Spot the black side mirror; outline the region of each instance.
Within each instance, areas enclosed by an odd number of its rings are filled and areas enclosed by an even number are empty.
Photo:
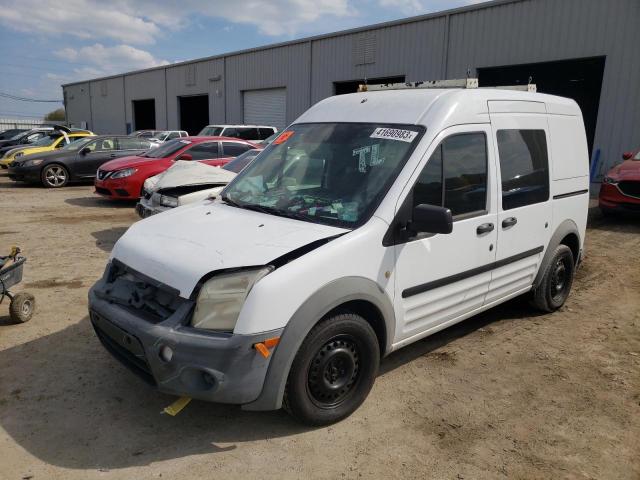
[[[81,149],[79,153],[84,156],[91,152],[91,150],[87,147],[85,147]]]
[[[409,229],[417,233],[435,233],[448,234],[452,232],[453,227],[453,223],[451,211],[447,208],[425,204],[421,204],[414,207],[411,221],[408,226]]]

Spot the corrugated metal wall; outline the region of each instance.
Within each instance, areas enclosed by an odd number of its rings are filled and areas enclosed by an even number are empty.
[[[286,116],[289,123],[310,107],[310,44],[306,42],[226,57],[226,110],[228,123],[243,123],[242,91],[270,88],[286,88],[287,93],[286,104],[287,109]]]
[[[287,121],[291,122],[312,104],[333,94],[333,82],[357,79],[405,75],[408,81],[431,79],[465,77],[468,69],[560,60],[605,55],[606,59],[594,149],[600,149],[603,168],[617,161],[623,151],[640,146],[640,54],[640,0],[515,0],[493,2],[429,17],[295,42],[248,52],[234,54],[120,76],[108,81],[106,98],[99,98],[101,80],[65,86],[68,117],[73,122],[85,120],[97,131],[124,132],[124,123],[133,121],[131,103],[133,99],[155,98],[157,128],[179,128],[178,96],[209,93],[210,123],[243,123],[243,91],[267,88],[287,88]]]

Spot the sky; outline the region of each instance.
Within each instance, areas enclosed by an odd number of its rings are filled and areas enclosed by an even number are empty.
[[[65,0],[61,2],[46,0],[0,0],[0,118],[40,118],[46,113],[62,106],[62,84],[219,54],[422,14],[478,3],[483,0],[183,0],[179,2],[160,0]],[[29,99],[54,100],[60,103],[39,103],[8,99],[1,93]]]

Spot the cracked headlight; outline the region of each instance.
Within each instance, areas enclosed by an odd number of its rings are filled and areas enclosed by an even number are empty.
[[[136,168],[128,168],[116,172],[112,174],[110,178],[113,179],[122,178],[127,177],[132,175],[136,172]]]
[[[262,268],[242,271],[214,276],[205,283],[201,288],[198,296],[195,310],[191,320],[191,326],[195,328],[230,332],[234,330],[240,311],[246,298],[254,285],[265,276],[275,269],[272,265]]]
[[[163,206],[167,207],[174,208],[178,206],[178,198],[166,195],[161,195],[160,198],[160,205]]]

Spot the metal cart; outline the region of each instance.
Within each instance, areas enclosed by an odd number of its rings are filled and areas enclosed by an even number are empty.
[[[24,264],[26,261],[26,257],[22,256],[19,248],[14,247],[10,255],[6,256],[0,256],[0,305],[7,296],[10,300],[9,306],[10,318],[17,323],[23,323],[30,320],[35,310],[35,300],[34,296],[26,292],[21,292],[14,295],[9,291],[10,287],[19,284],[22,280]]]

